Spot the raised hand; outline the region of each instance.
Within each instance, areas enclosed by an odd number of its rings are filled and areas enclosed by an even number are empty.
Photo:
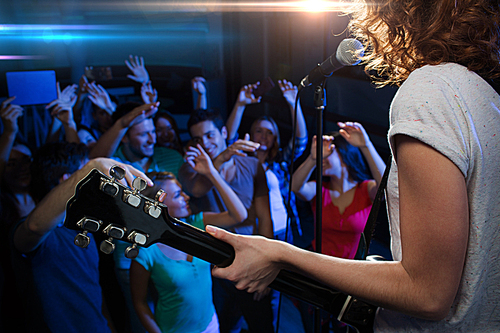
[[[92,103],[111,114],[115,111],[116,107],[116,103],[115,103],[110,99],[109,95],[105,89],[100,85],[93,82],[86,85],[89,94],[88,98],[92,101]]]
[[[52,105],[54,106],[51,112],[51,116],[53,116],[60,120],[62,124],[67,126],[74,124],[73,107],[77,100],[77,96],[73,95],[69,101],[59,100],[55,101],[59,101]]]
[[[278,80],[278,83],[281,91],[285,99],[290,105],[294,105],[297,97],[298,91],[298,90],[297,86],[294,86],[293,83],[284,79],[285,80]]]
[[[142,84],[141,89],[141,95],[142,99],[146,104],[150,103],[154,103],[156,102],[158,98],[158,94],[156,90],[152,87],[151,80],[147,82]]]
[[[76,102],[76,95],[75,93],[78,87],[76,84],[70,85],[66,87],[63,91],[60,90],[60,86],[59,82],[56,83],[57,89],[57,99],[53,100],[44,108],[48,109],[57,104],[61,104],[68,105],[72,108]]]
[[[131,111],[120,118],[119,120],[123,128],[127,128],[136,124],[149,117],[151,117],[157,112],[160,102],[155,102],[157,103],[152,103],[144,104],[135,108]]]
[[[217,173],[217,171],[214,166],[210,157],[204,150],[200,144],[195,145],[197,146],[189,146],[186,152],[186,162],[191,165],[192,168],[197,172],[203,175],[207,175]]]
[[[363,127],[360,123],[354,122],[345,122],[347,123],[337,122],[338,126],[342,129],[339,130],[340,135],[345,138],[347,142],[356,147],[364,147],[371,142],[368,135]]]
[[[206,82],[205,78],[198,76],[196,77],[194,77],[191,81],[192,89],[197,93],[200,95],[202,95],[206,94],[206,90],[205,83]]]
[[[133,74],[131,75],[127,75],[127,77],[137,82],[142,83],[147,83],[149,80],[149,75],[145,67],[143,57],[141,57],[129,55],[129,60],[125,60],[125,64],[130,70]]]
[[[23,110],[24,110],[21,106],[14,104],[10,103],[17,97],[13,96],[5,100],[1,103],[0,110],[0,117],[2,120],[5,132],[17,133],[19,129],[18,124],[18,118],[23,115]]]
[[[250,137],[248,133],[246,133],[244,139],[240,139],[235,142],[228,147],[227,147],[225,151],[221,153],[223,160],[226,161],[230,159],[234,155],[243,156],[247,156],[246,152],[255,152],[260,146],[260,144],[252,141],[250,141]]]
[[[323,138],[322,145],[323,143],[323,149],[322,154],[323,152],[323,158],[325,158],[332,154],[335,147],[333,143],[335,137],[331,136],[324,135]],[[312,159],[316,160],[317,155],[316,152],[317,142],[317,138],[315,134],[312,139],[311,150],[311,151],[310,155]]]
[[[253,93],[253,90],[257,88],[260,83],[261,82],[255,82],[257,83],[253,84],[246,85],[241,88],[237,98],[236,104],[240,106],[245,106],[249,104],[257,103],[261,101],[261,97],[256,98]]]

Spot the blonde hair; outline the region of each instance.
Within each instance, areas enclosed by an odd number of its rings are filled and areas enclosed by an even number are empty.
[[[268,155],[266,159],[267,162],[270,162],[274,160],[278,153],[280,148],[280,140],[279,129],[277,124],[272,117],[266,116],[262,116],[254,121],[251,126],[250,133],[253,140],[253,134],[258,124],[263,121],[267,121],[271,123],[273,130],[273,135],[275,136],[275,140],[274,141],[273,146],[269,151]]]

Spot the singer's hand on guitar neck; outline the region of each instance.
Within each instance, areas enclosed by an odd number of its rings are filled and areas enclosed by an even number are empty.
[[[213,226],[207,226],[206,231],[213,236],[233,246],[235,250],[236,254],[235,260],[229,267],[223,268],[215,266],[212,271],[213,276],[236,282],[236,288],[242,290],[246,290],[250,293],[256,292],[263,293],[269,285],[276,277],[281,270],[279,257],[282,246],[276,246],[277,241],[260,236],[246,236],[234,234]]]

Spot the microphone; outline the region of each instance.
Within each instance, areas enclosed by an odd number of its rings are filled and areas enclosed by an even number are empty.
[[[335,54],[332,54],[331,56],[316,67],[301,81],[300,85],[303,87],[318,83],[326,77],[331,76],[333,72],[345,66],[351,66],[356,65],[361,61],[360,57],[364,55],[362,42],[355,39],[344,39],[339,45]]]

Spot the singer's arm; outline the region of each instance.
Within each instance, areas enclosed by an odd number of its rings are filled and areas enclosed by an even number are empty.
[[[429,320],[441,320],[448,314],[458,290],[464,265],[469,233],[469,220],[467,190],[464,176],[455,164],[437,151],[421,142],[400,134],[396,138],[396,153],[399,188],[402,261],[372,262],[337,258],[303,250],[286,243],[255,237],[246,237],[230,234],[218,229],[206,228],[212,235],[231,244],[235,248],[236,260],[227,268],[214,268],[213,276],[235,280],[237,289],[246,289],[250,292],[262,290],[276,277],[280,269],[286,269],[305,274],[334,288],[379,306]]]

